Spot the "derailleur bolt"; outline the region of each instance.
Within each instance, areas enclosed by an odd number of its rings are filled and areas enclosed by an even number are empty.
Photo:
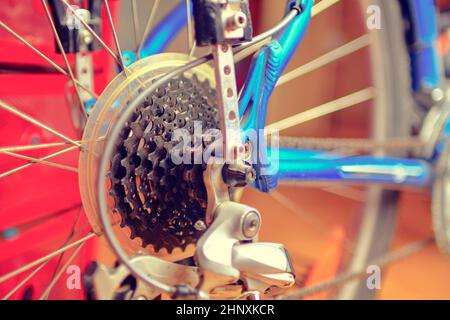
[[[235,30],[241,28],[245,28],[247,24],[247,17],[243,12],[239,11],[226,19],[226,23],[227,29],[231,30]]]
[[[207,229],[207,227],[204,221],[200,220],[197,220],[194,225],[194,228],[198,231],[203,231]]]
[[[225,164],[223,168],[222,175],[224,182],[231,187],[244,187],[254,182],[256,178],[256,173],[252,166],[244,162],[239,162],[237,163],[229,164]]]
[[[260,219],[260,215],[255,211],[249,211],[244,215],[242,223],[242,229],[243,235],[247,238],[251,239],[255,237],[258,234],[261,220]]]

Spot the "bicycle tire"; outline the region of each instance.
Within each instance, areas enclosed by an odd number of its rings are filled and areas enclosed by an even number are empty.
[[[373,138],[378,141],[386,141],[391,138],[406,137],[410,135],[412,125],[414,104],[411,86],[410,64],[404,30],[404,23],[399,1],[371,0],[365,0],[363,8],[374,5],[380,9],[382,28],[372,32],[373,39],[371,49],[373,73],[377,91],[372,117],[373,125]],[[384,189],[380,186],[370,186],[367,191],[367,196],[364,210],[359,223],[360,227],[356,237],[354,253],[346,269],[352,271],[363,268],[377,257],[381,256],[389,251],[395,230],[400,192]],[[337,295],[338,299],[372,299],[376,297],[377,291],[368,288],[365,279],[348,283],[340,289]],[[401,156],[399,152],[392,153],[377,153],[378,155]]]

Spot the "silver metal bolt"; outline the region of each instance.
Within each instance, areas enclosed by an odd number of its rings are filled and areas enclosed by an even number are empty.
[[[226,24],[228,29],[230,30],[234,30],[246,27],[247,23],[247,17],[243,12],[239,11],[234,14],[226,19]]]
[[[257,291],[253,291],[255,292],[251,292],[248,297],[248,300],[261,300],[261,293]]]
[[[194,225],[194,228],[199,231],[203,231],[207,229],[207,227],[204,221],[200,220],[197,220]]]
[[[436,88],[431,91],[431,96],[433,100],[433,101],[438,102],[442,101],[445,97],[445,91],[440,88]]]
[[[243,218],[242,229],[244,236],[248,238],[252,238],[256,236],[259,231],[260,223],[260,215],[255,211],[248,211]]]
[[[93,38],[89,31],[85,30],[82,30],[79,35],[80,39],[83,43],[83,44],[88,45],[93,42]]]

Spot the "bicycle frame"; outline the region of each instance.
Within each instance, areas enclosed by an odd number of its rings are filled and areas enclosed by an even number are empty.
[[[433,159],[413,159],[364,156],[344,156],[318,151],[291,149],[282,149],[275,151],[266,148],[263,136],[258,135],[256,145],[252,146],[260,151],[254,160],[258,178],[254,186],[265,193],[276,187],[277,180],[307,182],[334,182],[364,184],[384,184],[398,186],[428,187],[433,179]],[[313,0],[297,0],[303,11],[287,27],[274,37],[268,44],[264,45],[254,57],[239,101],[239,106],[244,134],[248,130],[262,130],[265,126],[268,102],[277,82],[301,41],[310,21]],[[441,83],[441,76],[436,48],[437,32],[436,6],[433,0],[400,0],[404,13],[409,17],[412,27],[408,35],[412,69],[412,90],[416,93],[438,87]],[[146,41],[141,53],[142,57],[164,51],[174,36],[185,27],[187,17],[183,0],[170,14],[161,21]],[[135,53],[125,52],[126,57],[132,57],[131,62],[135,59]],[[445,129],[444,138],[450,132]],[[292,2],[288,0],[288,10]],[[272,156],[278,154],[277,159]],[[273,160],[277,162],[275,167]]]

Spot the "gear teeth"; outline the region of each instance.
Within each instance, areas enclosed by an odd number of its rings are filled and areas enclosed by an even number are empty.
[[[147,170],[146,169],[145,167],[141,166],[140,166],[136,168],[135,173],[138,176],[142,176],[146,175]]]
[[[141,123],[139,123],[133,122],[130,126],[134,135],[140,138],[143,136],[144,130]],[[144,121],[144,126],[146,125]]]
[[[171,81],[166,85],[157,89],[151,96],[147,97],[142,106],[137,108],[131,119],[121,133],[117,146],[117,153],[113,156],[110,174],[111,188],[109,193],[114,200],[114,208],[121,216],[120,226],[130,228],[131,239],[140,238],[143,248],[151,244],[156,252],[164,249],[171,254],[177,246],[184,251],[189,244],[195,243],[202,233],[196,230],[193,226],[196,221],[204,218],[206,207],[206,193],[202,178],[204,165],[173,165],[170,155],[177,142],[171,141],[174,131],[179,128],[186,129],[193,134],[193,121],[200,119],[204,125],[203,129],[218,128],[216,99],[215,92],[206,81],[201,82],[195,74],[191,79],[181,76]]]
[[[130,239],[132,239],[132,240],[136,238],[137,236],[136,232],[134,228],[130,228]]]

